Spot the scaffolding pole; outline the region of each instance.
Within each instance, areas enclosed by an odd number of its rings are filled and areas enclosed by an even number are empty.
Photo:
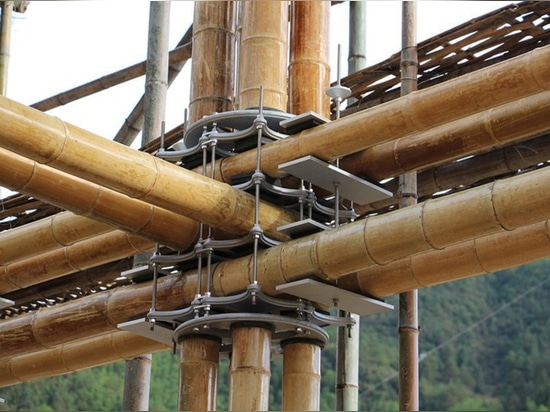
[[[7,86],[10,52],[11,30],[11,25],[14,1],[2,1],[2,11],[0,23],[0,95],[6,95],[7,90]]]
[[[418,343],[418,299],[417,290],[412,290],[399,295],[399,406],[401,411],[419,411]],[[401,64],[401,95],[404,96],[417,90],[417,70],[418,64],[416,34],[416,1],[403,1],[402,6],[402,41]],[[399,176],[399,208],[415,205],[417,201],[417,179],[416,172],[407,172]]]

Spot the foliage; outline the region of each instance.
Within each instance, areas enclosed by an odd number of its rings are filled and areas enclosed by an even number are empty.
[[[419,291],[419,307],[422,330],[419,337],[420,353],[420,405],[423,410],[509,410],[550,411],[550,358],[547,353],[550,331],[548,302],[550,298],[550,284],[547,280],[550,261],[542,261],[499,273],[442,285]],[[0,396],[7,402],[0,405],[0,410],[82,410],[109,411],[121,409],[124,368],[124,363],[120,362],[79,372],[0,389]],[[388,302],[397,306],[395,311],[361,319],[360,368],[359,390],[360,410],[398,410],[398,370],[397,299],[393,296]],[[169,352],[154,354],[151,384],[150,409],[154,411],[176,410],[178,389],[178,357]],[[335,400],[334,388],[336,359],[335,344],[335,330],[330,329],[331,341],[323,351],[322,367],[321,410],[334,410]],[[272,363],[270,409],[280,411],[282,362],[278,360]],[[229,379],[228,361],[220,363],[218,409],[227,411]]]

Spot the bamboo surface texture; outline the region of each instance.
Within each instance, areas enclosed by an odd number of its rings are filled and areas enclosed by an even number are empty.
[[[232,350],[230,368],[229,411],[267,411],[269,404],[269,387],[271,355],[271,330],[261,325],[246,324],[233,326],[231,331],[232,339]]]
[[[329,31],[330,3],[321,1],[300,1],[291,3],[290,61],[288,78],[289,86],[289,112],[296,114],[312,111],[328,118],[330,117],[330,101],[326,91],[330,85],[329,44]]]
[[[318,411],[320,407],[321,373],[321,347],[317,344],[313,342],[303,341],[283,343],[283,364],[282,387],[282,410],[287,411]]]
[[[235,71],[234,60],[235,56],[236,2],[232,1],[202,1],[195,3],[195,7],[193,27],[193,55],[192,59],[189,113],[188,123],[192,125],[203,117],[215,113],[233,110],[234,81]]]
[[[311,155],[327,160],[343,157],[398,138],[416,133],[428,131],[432,128],[531,95],[550,90],[550,66],[546,64],[550,56],[550,46],[539,48],[515,58],[408,95],[320,126],[303,131],[289,139],[282,140],[265,145],[262,150],[262,171],[272,177],[283,177],[284,173],[278,171],[278,165],[304,156]],[[248,151],[220,162],[220,178],[227,182],[234,175],[252,172],[256,166],[256,151]]]
[[[345,275],[387,264],[421,252],[435,251],[480,237],[509,231],[549,219],[550,213],[547,206],[550,199],[550,192],[544,190],[550,177],[550,167],[538,170],[416,205],[382,215],[375,216],[331,230],[287,242],[259,253],[257,280],[266,294],[277,294],[275,286],[314,275],[329,281],[337,280]],[[0,358],[56,346],[69,341],[112,331],[118,323],[146,313],[150,307],[151,293],[150,286],[141,284],[134,288],[121,288],[47,308],[0,322]],[[212,295],[223,296],[243,291],[253,280],[251,255],[218,264],[213,271]],[[163,278],[159,283],[158,300],[164,308],[169,309],[188,304],[193,300],[196,290],[196,275],[184,276],[181,288],[170,286],[179,279]],[[505,262],[527,262],[530,255],[522,256],[497,244],[489,250]],[[387,293],[392,295],[391,288],[398,289],[391,277],[378,279],[377,290],[362,286],[358,291],[378,297],[388,281]],[[427,285],[453,280],[455,276],[452,271],[439,271]],[[463,270],[457,262],[457,271]]]
[[[263,87],[264,97],[263,101],[264,107],[278,110],[287,111],[287,102],[288,30],[288,4],[284,2],[267,2],[245,1],[242,5],[242,12],[241,21],[246,22],[242,27],[241,32],[238,81],[239,86],[238,95],[238,109],[245,109],[259,106],[260,87]]]
[[[0,104],[0,121],[7,125],[0,133],[0,146],[34,160],[130,196],[238,235],[247,234],[253,225],[255,208],[253,196],[154,157],[108,140],[35,110],[2,97]],[[259,209],[259,221],[267,235],[284,241],[286,237],[277,231],[278,227],[294,221],[294,214],[266,203],[262,202]],[[119,210],[125,210],[122,204]]]
[[[211,337],[189,336],[179,342],[180,355],[179,370],[180,370],[179,389],[179,411],[212,411],[216,410],[217,381],[218,377],[220,346],[220,341]]]

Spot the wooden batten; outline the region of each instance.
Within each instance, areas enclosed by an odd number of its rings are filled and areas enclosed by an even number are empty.
[[[329,31],[330,3],[322,1],[299,1],[291,2],[290,59],[288,79],[289,85],[289,112],[296,114],[312,111],[328,118],[330,117],[330,101],[326,91],[330,85],[329,44]]]
[[[288,24],[288,3],[275,1],[265,2],[243,1],[241,19],[244,23],[241,32],[238,80],[239,84],[238,97],[238,109],[245,109],[259,106],[260,87],[263,87],[264,97],[263,101],[264,107],[278,110],[287,111]]]
[[[236,16],[235,12],[236,2],[232,1],[201,1],[195,3],[193,30],[193,51],[191,73],[189,112],[188,123],[191,125],[203,117],[215,113],[228,111],[233,109],[234,83],[234,72]]]

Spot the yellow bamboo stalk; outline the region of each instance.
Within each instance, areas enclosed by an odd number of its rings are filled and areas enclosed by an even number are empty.
[[[436,126],[531,95],[550,90],[550,69],[546,63],[550,57],[550,46],[546,46],[507,61],[462,76],[357,113],[315,128],[306,130],[288,139],[265,145],[262,150],[262,171],[272,177],[283,177],[284,173],[278,171],[278,165],[306,155],[313,155],[325,160],[329,160],[349,155],[379,144],[412,134],[427,131]],[[225,160],[220,165],[220,179],[227,181],[234,175],[252,172],[256,166],[256,151],[248,151]]]
[[[271,330],[261,325],[246,324],[248,325],[235,325],[231,330],[232,342],[232,350],[230,368],[229,411],[268,411],[271,352]]]
[[[100,265],[153,249],[155,244],[146,239],[117,230],[112,230],[85,240],[79,241],[68,246],[62,247],[39,254],[35,254],[31,257],[0,266],[0,293],[4,294],[64,276],[75,272],[85,270]]]
[[[434,250],[397,260],[384,265],[376,265],[337,279],[339,287],[381,298],[386,296],[478,275],[486,274],[550,257],[550,223],[546,220],[510,231],[505,231],[467,241],[439,250]],[[19,382],[10,371],[10,362],[21,362],[21,371],[25,365],[34,369],[25,379],[30,380],[46,376],[61,366],[44,361],[54,355],[48,353],[57,350],[55,343],[48,341],[41,330],[39,342],[32,332],[37,313],[30,313],[0,322],[0,387]],[[79,305],[86,310],[86,318],[105,318],[105,307],[111,308],[114,315],[109,317],[111,324],[146,314],[150,303],[151,285],[140,284],[94,295],[63,304],[66,314],[78,311]],[[164,310],[188,304],[193,298],[196,287],[196,278],[190,273],[183,277],[179,276],[160,278],[158,291]],[[74,325],[61,329],[65,321],[73,322],[67,318],[59,320],[58,326],[53,328],[52,332],[64,335],[66,342],[58,341],[64,351],[74,347],[70,352],[76,357],[80,354],[89,351],[88,342],[92,342],[104,333],[117,334],[114,327],[100,331],[84,328],[74,335]],[[106,343],[101,344],[89,343],[97,357],[83,356],[79,367],[83,369],[103,362],[99,354],[119,360]],[[218,275],[231,276],[245,288],[249,279],[242,279],[239,273],[222,272]],[[150,341],[151,348],[145,345],[140,354],[135,352],[134,356],[151,352],[157,343]],[[62,317],[64,311],[57,308],[55,313]],[[104,299],[104,304],[97,304],[100,296]],[[123,312],[118,316],[115,307]],[[24,346],[19,351],[13,349],[19,346]],[[49,307],[38,312],[54,309]],[[92,299],[95,304],[86,302]],[[51,348],[43,350],[51,344]]]
[[[372,217],[328,231],[284,243],[259,253],[257,280],[266,294],[277,294],[275,286],[313,275],[332,281],[354,272],[408,257],[417,253],[446,248],[454,244],[540,222],[550,218],[550,192],[543,190],[550,178],[549,167],[465,191],[385,214]],[[118,323],[145,314],[150,307],[151,287],[145,284],[135,288],[119,288],[104,295],[102,304],[83,299],[48,308],[43,308],[35,313],[0,322],[0,358],[44,348],[51,348],[69,341],[113,330]],[[243,291],[253,280],[251,255],[238,259],[222,262],[214,269],[212,291],[213,295],[224,296]],[[180,284],[182,289],[164,287],[178,281],[170,278],[160,281],[158,302],[168,309],[191,303],[196,291],[196,276],[188,275]],[[439,279],[443,282],[453,277],[450,271],[441,271]],[[514,256],[509,258],[521,261],[521,257]]]
[[[180,353],[179,408],[180,411],[211,411],[216,410],[217,378],[219,366],[220,341],[212,337],[188,336],[179,342]]]
[[[146,154],[100,137],[92,133],[0,96],[0,123],[7,125],[0,130],[0,146],[36,161],[133,197],[235,234],[247,234],[254,224],[255,197],[231,187]],[[294,214],[281,208],[262,202],[259,210],[261,227],[272,238],[283,240],[288,238],[277,231],[277,227],[294,221]],[[121,203],[117,211],[128,209]]]
[[[291,342],[283,343],[283,370],[282,383],[283,387],[282,392],[282,410],[287,411],[316,411],[320,409],[321,371],[321,347],[314,342],[302,341]]]
[[[285,111],[287,110],[287,98],[288,12],[288,3],[279,1],[261,2],[248,0],[242,2],[242,21],[247,23],[242,26],[240,49],[239,76],[239,88],[238,97],[240,110],[259,106],[259,90],[263,85],[265,107]]]
[[[289,86],[289,112],[299,114],[310,111],[318,113],[326,117],[330,117],[330,101],[326,91],[330,85],[329,44],[329,29],[330,3],[325,1],[300,1],[291,3],[290,61],[288,78]]]
[[[218,112],[225,112],[233,109],[234,77],[235,12],[236,3],[232,1],[201,1],[195,3],[193,30],[193,55],[192,60],[189,111],[189,124],[191,125],[205,116]]]
[[[75,213],[104,222],[95,224],[98,235],[113,226],[148,239],[178,249],[185,249],[193,244],[198,234],[198,223],[184,216],[127,196],[101,186],[46,166],[4,149],[0,148],[0,185],[15,191],[27,194]],[[72,233],[74,242],[79,237],[78,233],[85,230],[79,239],[92,236],[94,229],[85,227],[92,225],[88,218],[66,214],[65,220],[67,220],[65,232]],[[39,254],[51,248],[42,235],[33,240],[37,244],[36,249],[27,248],[21,251],[20,259],[26,254]],[[16,229],[17,233],[26,231],[25,227]],[[28,238],[25,242],[33,242]],[[2,256],[2,262],[7,263]],[[68,239],[64,245],[69,243]]]

